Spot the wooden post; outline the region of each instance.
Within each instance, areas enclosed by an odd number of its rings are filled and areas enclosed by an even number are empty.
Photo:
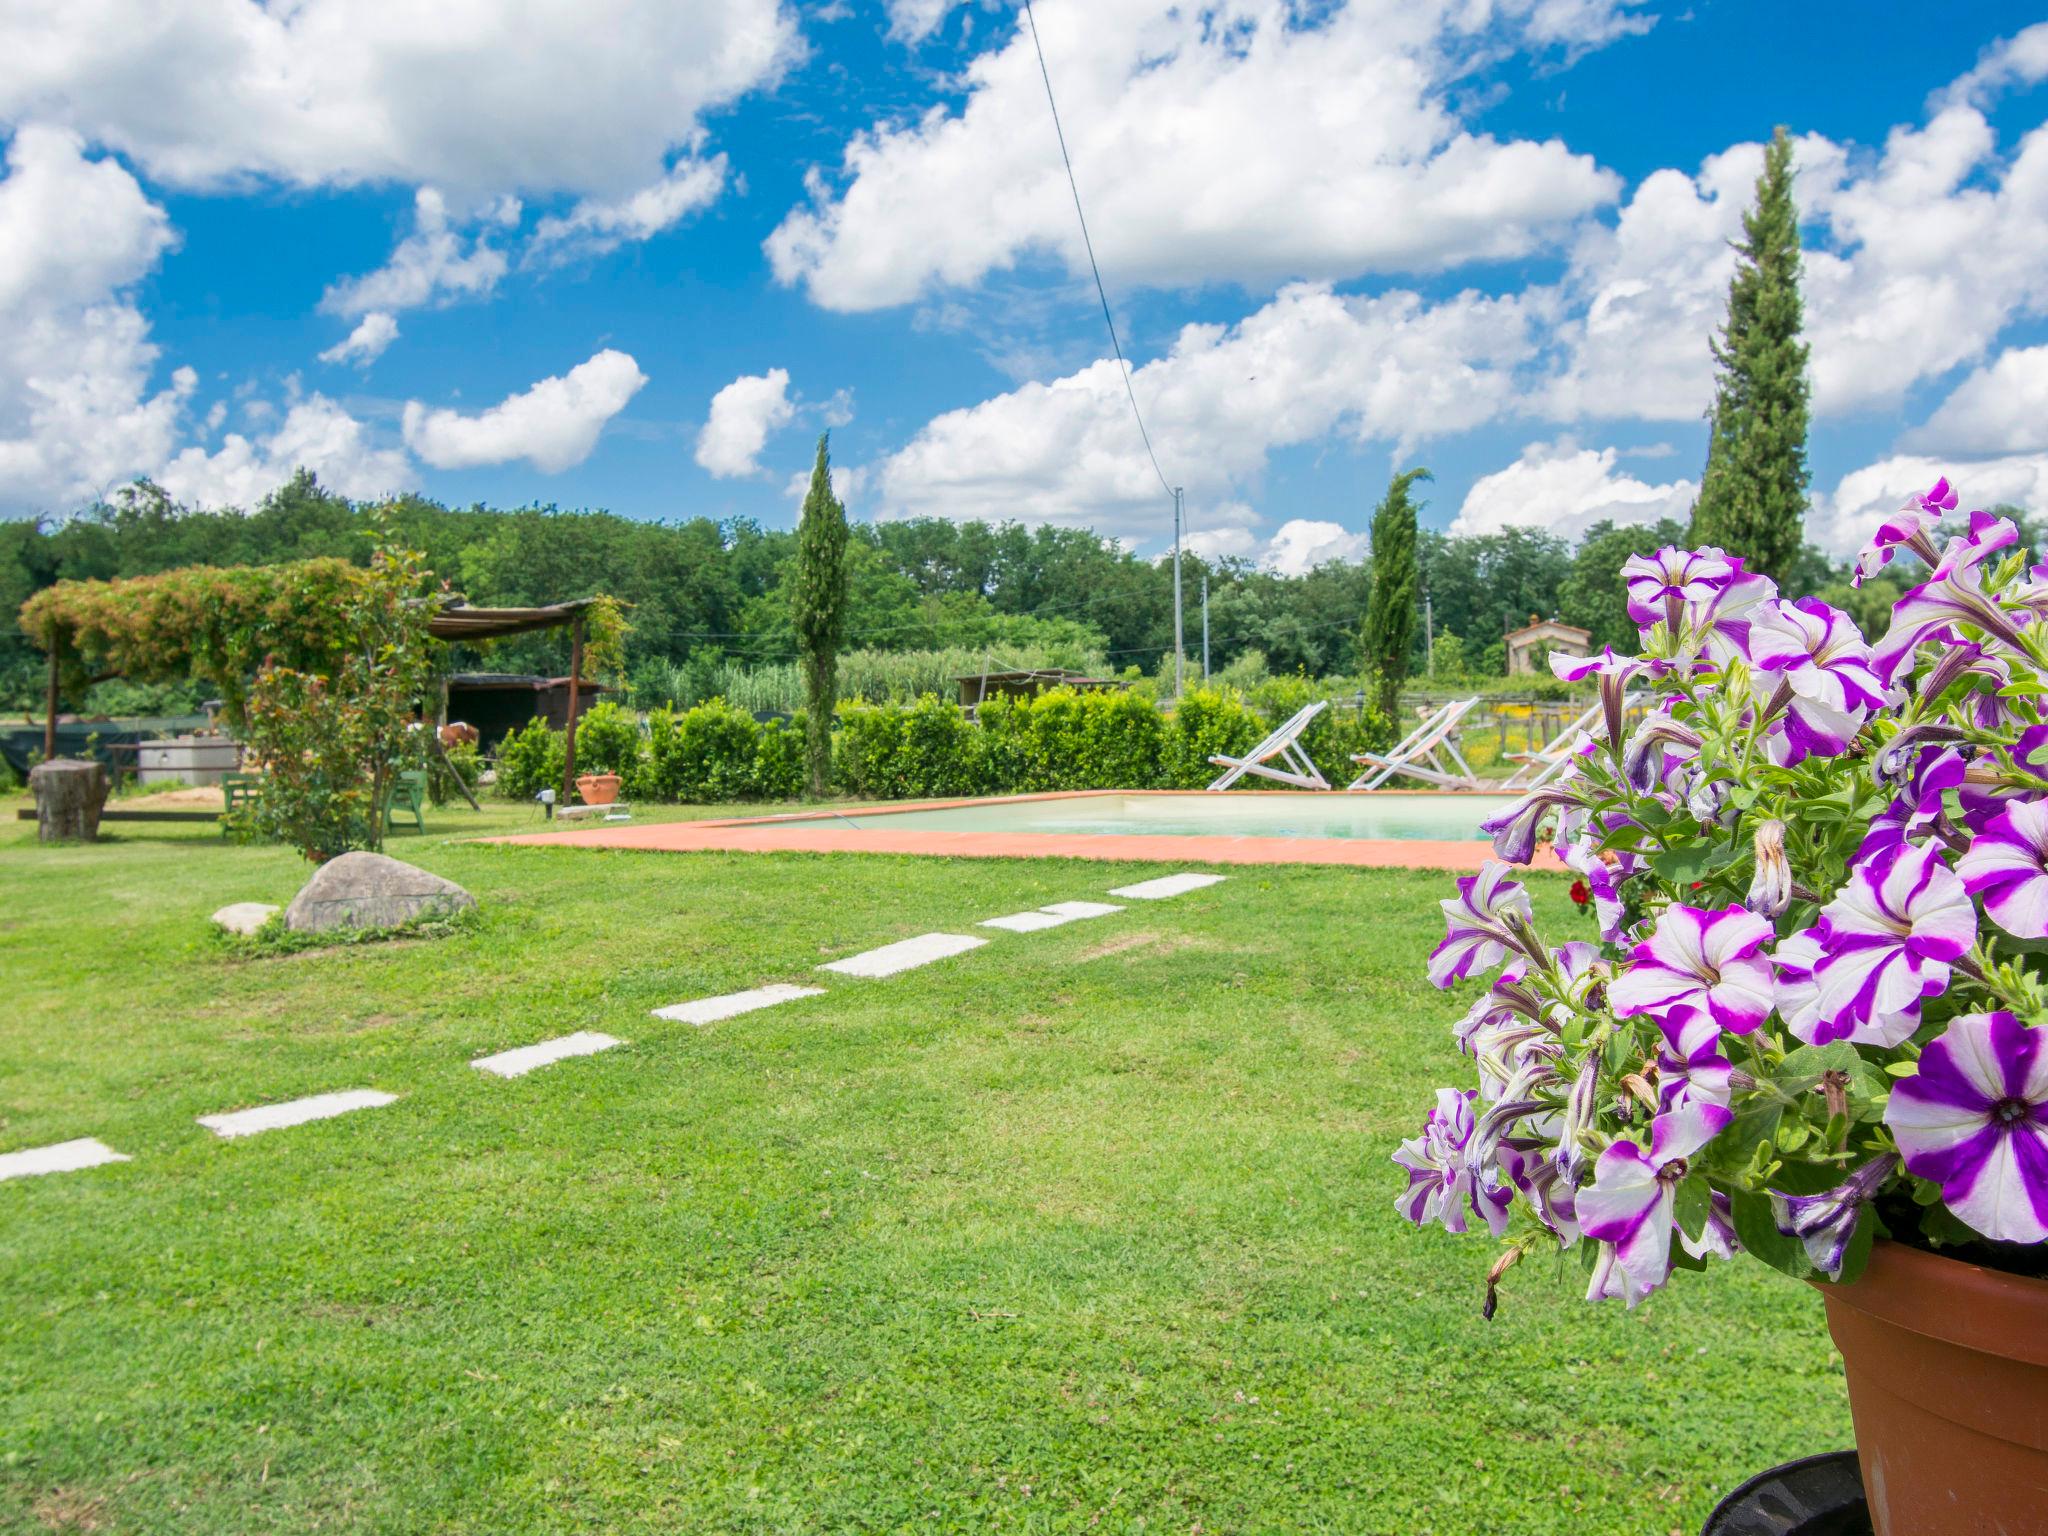
[[[56,756],[56,735],[60,677],[60,655],[57,629],[54,623],[49,630],[49,660],[46,699],[46,716],[43,755],[44,761],[53,761]]]
[[[575,775],[575,744],[581,667],[583,663],[584,621],[580,614],[573,620],[571,662],[568,686],[565,756],[563,779],[559,800],[564,807],[570,804]]]

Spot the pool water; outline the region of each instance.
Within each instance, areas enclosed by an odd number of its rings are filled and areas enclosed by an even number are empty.
[[[1054,796],[1034,799],[1002,799],[919,810],[866,810],[836,813],[831,820],[864,829],[917,829],[1019,833],[1447,841],[1484,840],[1478,824],[1513,802],[1514,797],[1482,794],[1198,793],[1180,794]]]

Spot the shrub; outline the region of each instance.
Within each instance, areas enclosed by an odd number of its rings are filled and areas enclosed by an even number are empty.
[[[613,700],[602,700],[583,712],[578,721],[576,735],[576,768],[578,773],[614,773],[630,780],[637,769],[641,752],[641,735],[638,721],[634,714]]]
[[[515,800],[531,799],[543,789],[560,786],[562,776],[566,744],[564,733],[551,729],[543,718],[536,716],[519,731],[508,735],[499,745],[496,758],[498,795]]]
[[[756,743],[754,763],[754,793],[763,800],[790,800],[800,796],[804,786],[804,738],[802,721],[800,716],[794,724],[775,719],[761,727]]]
[[[1164,739],[1162,783],[1168,788],[1199,789],[1214,779],[1218,771],[1208,760],[1217,754],[1240,755],[1259,741],[1268,731],[1235,691],[1217,688],[1197,688],[1186,693],[1172,716]]]

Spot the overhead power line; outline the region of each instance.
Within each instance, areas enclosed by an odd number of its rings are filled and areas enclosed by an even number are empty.
[[[1175,495],[1174,488],[1163,473],[1149,437],[1134,389],[1130,367],[1121,349],[1112,314],[1089,233],[1071,157],[1064,135],[1031,0],[1024,0],[1024,6],[1036,53],[1084,244],[1106,324],[1132,411],[1148,456],[1163,489],[1170,498]]]

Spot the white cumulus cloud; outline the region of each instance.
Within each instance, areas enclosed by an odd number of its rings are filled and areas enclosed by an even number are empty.
[[[693,141],[703,115],[775,80],[803,52],[794,9],[782,0],[592,0],[572,5],[366,5],[359,0],[201,0],[197,3],[138,5],[132,0],[70,0],[64,4],[0,6],[0,121],[42,120],[66,125],[127,155],[158,181],[218,188],[256,177],[299,186],[391,183],[447,187],[468,199],[509,191],[619,197],[662,178],[672,150]]]
[[[176,241],[163,209],[150,201],[132,176],[113,159],[88,159],[77,136],[63,129],[35,125],[17,131],[7,149],[5,180],[0,180],[0,512],[64,511],[161,462],[176,443],[183,406],[198,382],[189,370],[178,370],[164,389],[151,386],[160,353],[128,292]]]
[[[788,393],[789,375],[786,369],[772,368],[763,374],[741,376],[722,388],[713,397],[706,422],[697,436],[695,461],[716,477],[737,477],[759,472],[759,457],[770,434],[791,422],[797,410]]]
[[[398,336],[399,328],[393,315],[382,311],[371,311],[365,315],[344,340],[318,354],[321,361],[337,364],[351,362],[365,368],[383,353]]]
[[[273,432],[254,440],[238,433],[227,433],[219,449],[210,453],[200,446],[187,447],[167,463],[155,478],[179,501],[195,506],[251,509],[301,467],[312,470],[327,488],[357,499],[376,499],[406,490],[416,483],[417,474],[401,450],[373,445],[360,422],[332,400],[316,393],[294,403]]]
[[[628,242],[645,240],[669,228],[687,215],[716,201],[723,187],[728,166],[723,154],[704,159],[684,156],[660,179],[619,198],[585,198],[564,215],[541,219],[529,245],[529,257],[537,261],[558,262],[602,254]]]
[[[390,312],[490,294],[507,270],[507,257],[480,234],[466,238],[453,224],[444,195],[432,187],[421,187],[415,194],[414,231],[397,245],[384,268],[331,285],[320,302],[323,311],[351,318],[375,311]],[[487,223],[505,223],[503,213],[487,218]],[[505,210],[516,223],[517,203]]]
[[[403,411],[403,434],[406,445],[425,462],[437,468],[462,468],[524,460],[541,472],[556,472],[582,462],[592,451],[604,427],[647,382],[631,355],[606,348],[561,376],[549,377],[477,414],[430,408],[417,401],[408,402]]]
[[[1906,435],[1906,446],[1932,452],[1976,456],[2048,451],[2048,345],[2004,350],[1990,366],[1975,370],[1958,384],[1923,426]]]
[[[1474,482],[1449,530],[1453,535],[1485,535],[1522,527],[1574,538],[1599,521],[1629,524],[1654,522],[1667,517],[1685,521],[1697,496],[1697,484],[1685,480],[1653,485],[1616,469],[1617,450],[1582,448],[1569,438],[1527,445],[1516,462]]]
[[[1165,471],[1188,490],[1191,521],[1211,531],[1258,521],[1241,497],[1275,449],[1335,436],[1402,447],[1468,429],[1513,406],[1515,369],[1535,356],[1528,315],[1519,301],[1466,293],[1433,305],[1408,292],[1347,298],[1322,285],[1292,285],[1234,326],[1190,325],[1166,355],[1137,369],[1133,381]],[[1170,528],[1170,503],[1140,441],[1116,362],[1107,357],[1047,384],[1034,383],[931,419],[903,448],[872,466],[881,515],[1070,523],[1155,548]]]
[[[1300,576],[1332,560],[1357,561],[1368,552],[1369,540],[1366,534],[1349,530],[1334,522],[1294,518],[1282,524],[1259,556],[1259,564],[1283,576]]]
[[[1459,44],[1474,24],[1525,23],[1532,8],[1562,29],[1615,7],[1357,3],[1309,14],[1287,0],[1238,0],[1225,21],[1205,7],[1165,8],[1150,0],[1044,0],[1036,11],[1085,199],[1116,214],[1097,221],[1096,252],[1114,282],[1176,283],[1230,280],[1256,284],[1452,266],[1536,251],[1619,191],[1618,179],[1558,141],[1504,141],[1470,130],[1445,102]],[[1030,36],[1020,15],[1004,42],[969,63],[962,109],[934,108],[911,124],[879,124],[848,143],[838,177],[814,179],[811,205],[792,211],[766,243],[776,275],[831,309],[864,310],[907,302],[938,285],[969,285],[1032,254],[1050,254],[1077,275],[1088,270]],[[930,13],[922,6],[901,12],[917,23]]]

